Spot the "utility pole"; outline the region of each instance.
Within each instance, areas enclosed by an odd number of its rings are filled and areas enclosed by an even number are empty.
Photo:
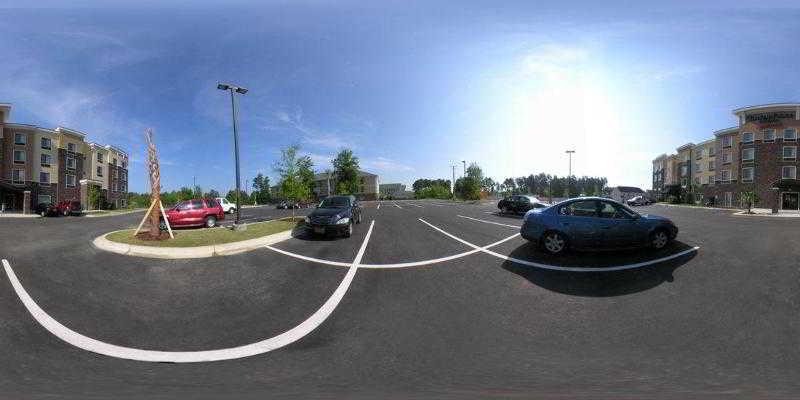
[[[196,187],[197,189],[196,180],[196,176],[193,176],[193,185],[192,190],[197,196],[197,192]]]
[[[572,175],[571,170],[571,162],[572,154],[575,153],[575,150],[566,150],[567,155],[568,153],[569,159],[569,165],[567,181],[567,198],[569,198],[571,193],[571,179]]]
[[[456,166],[455,165],[451,165],[452,171],[452,176],[451,193],[453,196],[454,197],[455,178],[455,170]]]

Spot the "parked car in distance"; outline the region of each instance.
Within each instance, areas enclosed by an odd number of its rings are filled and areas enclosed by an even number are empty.
[[[526,213],[520,232],[523,238],[536,243],[545,251],[552,254],[560,254],[568,249],[581,250],[609,250],[644,247],[648,246],[657,249],[663,248],[677,236],[678,229],[670,219],[654,215],[641,215],[622,204],[612,200],[598,197],[584,197],[567,200],[544,209],[534,209]]]
[[[277,209],[295,209],[299,208],[297,204],[297,203],[289,201],[280,201],[276,206]]]
[[[54,204],[50,203],[40,203],[36,206],[35,211],[36,213],[43,217],[52,216],[58,216],[59,214],[58,208]]]
[[[216,198],[216,200],[220,205],[222,208],[224,213],[229,213],[231,214],[236,212],[236,204],[229,201],[225,198]]]
[[[630,206],[640,206],[653,204],[654,202],[650,199],[644,196],[636,196],[634,197],[629,199],[625,202]]]
[[[354,196],[330,196],[321,201],[315,210],[305,217],[305,226],[311,234],[327,234],[331,233],[348,237],[352,236],[354,224],[360,223],[362,219],[362,210],[360,205]]]
[[[170,209],[166,210],[166,217],[169,222],[171,227],[195,226],[215,227],[219,221],[224,220],[224,211],[218,202],[214,199],[193,199],[180,202]],[[161,230],[166,230],[166,222],[162,219],[160,224]]]
[[[65,201],[62,201],[57,204],[56,207],[59,213],[64,216],[75,215],[80,215],[82,211],[81,205],[80,201],[74,200],[69,200]]]
[[[512,213],[525,213],[532,209],[546,208],[550,205],[539,200],[535,196],[519,195],[512,195],[514,196],[509,196],[499,201],[497,206],[503,214]]]

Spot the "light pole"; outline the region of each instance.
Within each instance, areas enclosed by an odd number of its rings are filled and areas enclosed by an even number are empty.
[[[217,87],[220,90],[225,90],[230,92],[232,109],[234,137],[235,157],[236,196],[236,215],[234,225],[234,229],[237,230],[241,229],[239,224],[240,222],[240,175],[239,156],[238,133],[238,109],[236,99],[234,92],[241,94],[247,93],[248,89],[228,84],[219,83]]]
[[[462,177],[465,177],[466,175],[466,161],[464,160],[462,160],[463,168],[463,173]]]
[[[451,193],[453,196],[454,198],[455,178],[455,171],[456,165],[451,165],[452,171],[452,176]]]
[[[571,162],[572,154],[575,153],[575,150],[566,150],[567,155],[568,153],[569,161],[569,165],[567,181],[567,198],[571,197],[570,196],[571,176]]]

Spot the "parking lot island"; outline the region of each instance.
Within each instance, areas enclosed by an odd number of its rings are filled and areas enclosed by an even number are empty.
[[[131,229],[111,232],[98,237],[93,240],[93,245],[99,249],[119,254],[141,257],[175,259],[203,258],[235,254],[274,244],[292,237],[292,230],[298,226],[298,219],[288,218],[249,224],[247,231],[234,231],[227,228],[218,228],[195,230],[180,230],[176,232],[175,239],[160,241],[145,241],[133,237]]]

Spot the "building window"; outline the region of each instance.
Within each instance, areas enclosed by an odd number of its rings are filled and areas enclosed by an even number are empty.
[[[702,148],[701,148],[697,150],[696,159],[700,159],[702,158],[704,153],[704,149]]]
[[[24,184],[25,178],[24,170],[20,169],[16,169],[12,170],[12,182],[15,184]]]
[[[69,187],[75,187],[75,183],[76,177],[75,175],[68,174],[64,177],[66,177],[66,186]]]
[[[725,147],[731,147],[732,145],[732,136],[726,136],[722,138],[722,146]]]
[[[775,130],[773,129],[766,129],[762,131],[764,136],[763,141],[766,142],[774,142],[775,138]]]
[[[117,185],[115,181],[112,185],[112,192],[117,192]]]
[[[36,204],[40,204],[44,203],[47,204],[51,203],[51,196],[49,195],[39,195],[38,198],[38,203]]]
[[[42,139],[41,137],[41,148],[44,149],[51,149],[52,143],[51,139],[43,137]]]
[[[792,160],[796,159],[797,151],[797,147],[795,146],[784,146],[783,149],[783,159],[786,160]]]
[[[700,177],[695,177],[694,179],[694,183],[698,185],[702,182],[701,181]]]
[[[112,165],[116,166],[117,164],[117,160],[118,159],[114,158],[112,160]]]
[[[723,151],[723,156],[722,158],[723,164],[727,164],[731,162],[731,152],[729,151]]]
[[[754,172],[754,168],[752,167],[748,167],[746,168],[742,168],[742,172],[741,177],[743,182],[752,182],[753,180]]]
[[[19,145],[25,145],[26,143],[26,139],[27,139],[26,135],[19,133],[15,133],[14,138],[14,144]]]
[[[782,169],[782,179],[796,179],[796,167],[794,166],[783,166]]]
[[[708,171],[714,171],[715,169],[715,160],[714,162],[713,160],[708,162]]]
[[[49,185],[50,183],[50,173],[46,172],[40,172],[39,181],[40,184],[43,185]]]
[[[67,151],[70,152],[75,153],[76,151],[76,144],[74,143],[68,143],[67,146]]]
[[[730,170],[723,170],[721,173],[721,180],[725,182],[729,182],[731,179],[731,174]]]
[[[73,157],[67,157],[66,161],[66,165],[68,169],[76,169],[76,159]]]
[[[708,148],[708,156],[710,157],[715,156],[716,151],[715,146],[716,145],[710,145]]]
[[[681,175],[682,176],[686,176],[688,173],[688,167],[686,165],[682,165],[680,169]]]
[[[103,163],[103,154],[98,152],[97,155],[97,162],[102,163]]]
[[[49,154],[41,154],[40,158],[41,164],[42,166],[49,167],[51,164],[52,160],[52,156]]]
[[[122,168],[124,169],[127,168],[127,161],[123,160],[121,166],[122,164]]]
[[[742,149],[742,161],[753,161],[754,159],[754,148],[750,147],[752,148],[748,148]]]
[[[744,132],[742,135],[742,143],[752,143],[754,140],[754,134],[751,132]]]
[[[96,169],[96,174],[98,177],[102,177],[103,175],[103,170],[101,166],[98,166]]]
[[[714,184],[714,177],[712,175],[708,175],[710,176],[707,176],[707,184],[711,185]]]
[[[694,172],[702,172],[702,167],[701,169],[702,164],[698,162],[697,161],[694,165]]]
[[[795,128],[786,128],[785,130],[784,128],[783,140],[786,141],[795,141],[797,137]]]
[[[26,159],[26,152],[22,150],[14,150],[13,157],[14,164],[15,163],[25,163]]]

